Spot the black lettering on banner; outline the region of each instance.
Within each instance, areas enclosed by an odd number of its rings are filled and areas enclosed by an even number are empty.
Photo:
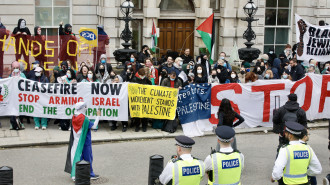
[[[321,56],[326,56],[330,54],[330,33],[329,29],[322,29],[311,26],[310,26],[308,30],[309,34],[309,39],[307,45],[306,51],[306,55]]]
[[[20,91],[24,91],[24,88],[21,87],[21,84],[25,81],[23,80],[19,80],[18,84],[18,88]]]

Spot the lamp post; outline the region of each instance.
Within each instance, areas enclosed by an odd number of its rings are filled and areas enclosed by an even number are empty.
[[[243,7],[244,11],[244,12],[248,17],[240,20],[245,21],[249,22],[248,23],[248,27],[246,31],[244,33],[242,37],[248,41],[244,43],[247,47],[246,48],[242,48],[238,50],[239,56],[240,59],[249,62],[250,64],[253,60],[258,58],[260,54],[261,53],[259,49],[250,47],[255,44],[254,43],[250,41],[255,40],[256,36],[255,32],[252,29],[251,23],[254,21],[258,21],[260,19],[256,19],[253,17],[256,13],[258,9],[252,0],[248,0],[250,1]]]
[[[132,19],[131,14],[133,10],[134,6],[134,4],[129,0],[127,0],[123,2],[120,7],[122,14],[123,12],[124,17],[120,18],[117,19],[125,21],[125,27],[120,36],[121,39],[125,41],[122,45],[125,48],[116,50],[113,53],[115,57],[116,60],[122,62],[122,64],[126,64],[125,63],[125,62],[130,60],[131,53],[132,54],[137,52],[137,51],[133,49],[130,49],[131,43],[128,43],[133,39],[132,34],[132,33],[129,28],[129,23]],[[124,68],[124,66],[122,65],[121,66],[117,66],[117,68]]]

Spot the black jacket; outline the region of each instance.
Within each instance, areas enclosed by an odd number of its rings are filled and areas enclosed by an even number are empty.
[[[281,107],[276,111],[274,112],[273,119],[273,123],[279,125],[280,125],[280,129],[283,130],[284,128],[284,123],[283,118],[286,112],[288,111],[292,112],[297,111],[297,115],[298,123],[299,123],[304,126],[307,127],[307,120],[305,111],[299,107],[299,104],[295,101],[287,101],[285,105]]]
[[[297,81],[303,78],[305,75],[304,67],[300,64],[295,65],[297,66],[291,68],[290,75],[292,77],[292,81]]]
[[[135,76],[132,80],[131,82],[135,83],[148,85],[152,85],[151,81],[147,78],[146,77],[143,79],[140,78]]]

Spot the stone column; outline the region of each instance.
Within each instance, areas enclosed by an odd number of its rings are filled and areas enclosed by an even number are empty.
[[[195,25],[195,29],[207,19],[212,13],[212,8],[210,8],[210,0],[194,0],[195,4],[195,12],[196,16]],[[196,32],[195,31],[194,46],[194,56],[196,56],[200,54],[199,52],[199,48],[202,47],[203,47],[204,49],[205,45],[202,40],[200,35]]]
[[[156,2],[156,0],[144,0],[144,4],[143,13],[144,16],[143,25],[142,44],[144,45],[148,45],[150,48],[152,27],[153,23],[152,21],[153,19],[156,27],[157,28],[158,23],[158,19],[160,16],[160,8],[158,8],[160,2]],[[157,30],[157,34],[159,34],[159,30],[158,28]]]

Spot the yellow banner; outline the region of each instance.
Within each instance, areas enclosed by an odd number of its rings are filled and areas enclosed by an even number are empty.
[[[176,112],[178,96],[178,89],[165,87],[148,85],[134,84],[128,84],[128,92],[130,112],[131,117],[147,118],[160,119],[174,120]]]
[[[98,45],[98,33],[97,29],[93,29],[89,28],[81,27],[79,31],[80,38],[80,42],[82,42],[90,45],[94,47],[97,47]]]

